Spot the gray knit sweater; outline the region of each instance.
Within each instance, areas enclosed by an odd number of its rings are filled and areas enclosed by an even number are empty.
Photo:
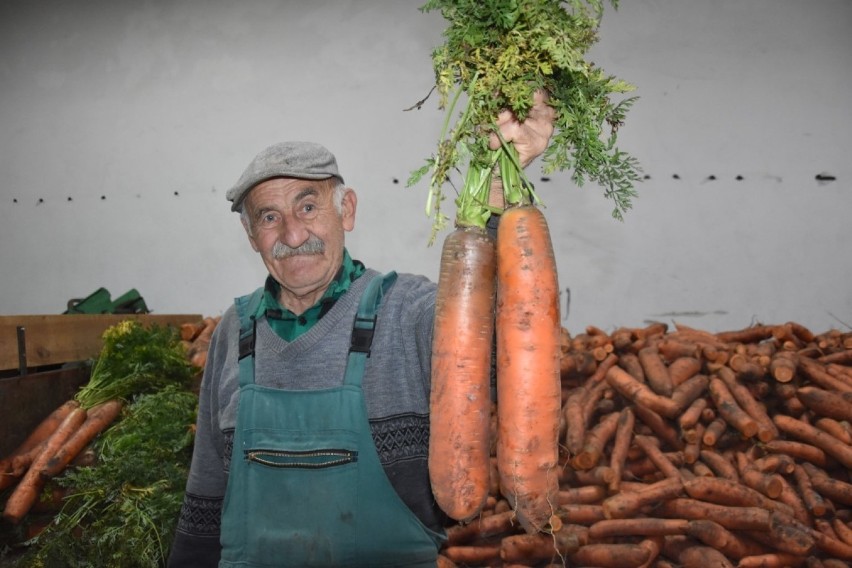
[[[401,274],[382,301],[371,353],[367,363],[363,384],[372,433],[382,463],[390,481],[403,500],[428,527],[440,532],[443,519],[431,493],[427,466],[429,419],[429,383],[432,328],[436,285],[424,277]],[[232,305],[224,314],[213,336],[201,387],[195,446],[185,497],[171,554],[170,566],[216,566],[220,554],[219,535],[222,501],[225,494],[238,400],[238,352],[239,320]],[[256,340],[256,383],[277,388],[310,389],[337,386],[342,383],[353,322],[359,300],[369,280],[380,275],[368,269],[308,332],[289,343],[279,338],[264,320],[258,322]]]

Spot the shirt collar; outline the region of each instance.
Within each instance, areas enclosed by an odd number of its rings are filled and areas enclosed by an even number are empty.
[[[343,260],[335,277],[317,303],[302,314],[302,321],[305,317],[314,316],[310,319],[317,320],[325,314],[339,297],[348,290],[352,282],[365,272],[365,267],[362,262],[352,259],[347,249],[344,248]],[[288,320],[296,320],[297,316],[291,311],[283,307],[278,300],[281,289],[280,285],[270,274],[266,279],[263,303],[262,301],[258,309],[257,317],[266,316],[271,314],[276,318],[282,318]]]

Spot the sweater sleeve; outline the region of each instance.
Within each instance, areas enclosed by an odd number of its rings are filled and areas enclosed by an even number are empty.
[[[199,394],[199,406],[193,455],[183,503],[169,559],[169,566],[194,568],[217,567],[220,555],[220,531],[222,506],[227,482],[227,462],[230,456],[231,432],[223,432],[219,419],[220,413],[218,394],[222,372],[226,363],[229,342],[233,340],[234,315],[227,312],[214,333],[211,343]]]

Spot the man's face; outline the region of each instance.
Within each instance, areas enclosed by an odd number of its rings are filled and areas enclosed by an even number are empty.
[[[298,314],[315,303],[333,280],[342,263],[345,231],[353,230],[357,200],[353,191],[346,189],[339,213],[334,202],[334,187],[337,182],[335,178],[324,180],[308,180],[289,178],[275,178],[258,184],[247,195],[244,204],[251,226],[246,227],[252,247],[260,254],[269,272],[282,287],[281,304]]]

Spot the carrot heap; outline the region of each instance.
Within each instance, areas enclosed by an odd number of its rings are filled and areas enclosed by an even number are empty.
[[[104,345],[92,368],[89,380],[75,395],[73,399],[62,404],[41,421],[12,453],[0,460],[0,491],[10,489],[3,508],[3,519],[10,524],[19,524],[35,505],[49,481],[60,474],[83,454],[93,441],[120,417],[126,402],[136,395],[155,391],[168,385],[186,385],[197,368],[189,361],[189,356],[176,329],[153,326],[146,329],[135,320],[126,320],[107,329],[103,335]],[[215,326],[215,320],[210,320],[196,334],[195,340],[211,325]]]
[[[716,333],[658,323],[639,328],[618,328],[609,334],[593,326],[574,336],[562,328],[560,343],[561,410],[559,431],[558,488],[552,502],[552,516],[542,533],[528,535],[514,507],[501,492],[504,481],[493,469],[487,504],[474,521],[447,526],[449,541],[442,551],[441,566],[692,566],[847,566],[852,560],[852,371],[852,334],[833,330],[817,335],[798,323],[791,322]]]

